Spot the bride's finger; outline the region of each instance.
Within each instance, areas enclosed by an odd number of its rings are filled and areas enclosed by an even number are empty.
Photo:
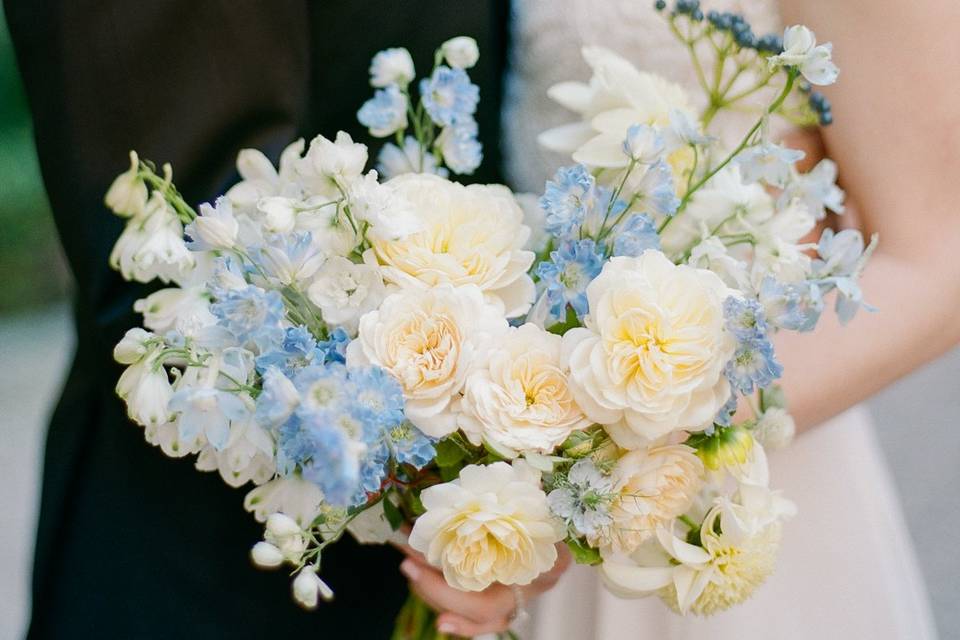
[[[450,611],[481,624],[505,619],[512,611],[514,606],[514,598],[509,589],[500,585],[494,585],[482,592],[467,592],[456,589],[447,584],[442,574],[434,569],[407,559],[401,565],[401,570],[410,582],[413,589],[437,611]]]
[[[436,623],[437,630],[442,633],[470,638],[484,634],[499,633],[506,631],[509,626],[509,621],[505,618],[501,620],[484,623],[477,623],[457,614],[449,612],[445,612],[438,616]]]

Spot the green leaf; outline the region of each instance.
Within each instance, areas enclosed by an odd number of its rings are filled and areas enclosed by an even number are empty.
[[[602,559],[598,550],[587,545],[578,539],[567,539],[566,543],[572,554],[575,561],[580,564],[593,565],[601,564]]]
[[[569,305],[566,306],[566,316],[564,320],[553,325],[547,328],[547,331],[559,335],[564,335],[568,330],[581,326],[580,322],[573,308]]]
[[[437,443],[436,448],[436,464],[442,469],[454,466],[463,460],[466,452],[455,440],[445,438]]]
[[[389,496],[385,496],[382,501],[384,514],[388,522],[393,530],[398,530],[402,524],[404,520],[403,516],[399,509],[392,501]]]

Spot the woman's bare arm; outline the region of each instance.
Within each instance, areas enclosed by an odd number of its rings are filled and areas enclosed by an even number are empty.
[[[841,73],[839,83],[825,91],[833,104],[835,124],[822,130],[826,154],[838,162],[841,180],[865,234],[880,233],[880,244],[861,281],[866,300],[880,309],[877,313],[861,313],[844,329],[832,314],[825,313],[815,334],[788,334],[777,337],[778,356],[785,368],[783,383],[799,428],[813,426],[855,404],[960,342],[960,41],[960,4],[953,0],[781,0],[785,24],[807,24],[823,41],[832,41]]]

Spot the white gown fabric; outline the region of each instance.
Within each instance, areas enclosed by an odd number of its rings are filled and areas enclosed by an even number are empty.
[[[526,640],[612,640],[616,639],[699,640],[926,640],[936,638],[927,597],[897,496],[866,410],[856,408],[798,437],[789,449],[770,454],[772,485],[798,504],[799,515],[786,525],[777,571],[746,604],[707,619],[676,616],[656,598],[623,601],[605,591],[592,567],[573,566],[553,590],[532,605],[532,618],[522,631]],[[516,190],[540,193],[553,170],[571,161],[537,147],[536,135],[543,130],[576,119],[546,96],[547,89],[557,81],[589,79],[589,71],[578,51],[585,44],[604,45],[631,60],[638,68],[660,73],[689,87],[695,94],[696,81],[685,50],[674,41],[662,19],[652,9],[653,0],[514,0],[514,47],[504,112],[506,130],[505,151],[508,175]],[[781,30],[775,3],[762,0],[706,0],[705,9],[740,11],[745,14],[758,34]],[[751,122],[723,123],[735,136]]]

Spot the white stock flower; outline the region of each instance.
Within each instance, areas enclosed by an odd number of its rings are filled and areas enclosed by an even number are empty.
[[[427,288],[446,283],[457,285],[476,285],[490,300],[501,302],[506,318],[517,317],[530,309],[535,293],[533,282],[527,272],[536,255],[524,248],[531,231],[523,222],[523,213],[510,191],[502,185],[462,185],[433,175],[404,174],[386,183],[411,204],[413,214],[422,230],[398,240],[372,239],[373,248],[382,269],[384,279],[403,287]]]
[[[158,191],[154,191],[149,200],[142,215],[130,219],[113,248],[109,260],[111,267],[120,271],[124,279],[145,282],[158,278],[165,282],[176,280],[188,274],[195,264],[195,258],[186,246],[183,236],[183,227],[176,213]]]
[[[753,435],[765,448],[773,450],[785,448],[792,442],[796,429],[794,419],[786,410],[778,407],[771,407],[764,412],[754,428]]]
[[[379,52],[372,59],[369,71],[371,77],[370,84],[374,87],[382,88],[392,84],[404,86],[414,79],[415,75],[414,63],[408,50],[404,48],[390,48]]]
[[[673,264],[659,251],[648,250],[638,257],[614,257],[605,264],[601,273],[586,289],[590,311],[584,327],[571,330],[563,338],[566,359],[571,371],[570,384],[577,402],[589,419],[602,425],[621,447],[634,448],[677,429],[698,429],[710,422],[729,397],[729,385],[722,373],[735,348],[735,339],[724,330],[723,302],[731,292],[714,272]]]
[[[431,565],[441,568],[448,584],[464,591],[480,591],[494,583],[526,585],[553,566],[558,556],[554,544],[563,538],[563,532],[551,518],[545,495],[540,486],[539,474],[523,462],[517,460],[512,466],[502,461],[486,466],[470,465],[462,469],[457,480],[426,488],[421,495],[426,512],[416,520],[408,542],[413,548],[424,553]]]
[[[186,232],[194,241],[198,248],[205,249],[229,249],[233,247],[236,241],[240,226],[234,216],[231,201],[225,197],[219,197],[213,207],[206,203],[200,204],[198,217],[186,227]]]
[[[172,413],[168,408],[173,392],[167,372],[158,358],[161,347],[154,347],[151,353],[142,359],[129,365],[120,376],[115,389],[118,396],[125,401],[129,418],[141,426],[156,426],[169,421]]]
[[[136,217],[142,214],[147,203],[148,192],[145,184],[139,176],[139,160],[136,151],[130,151],[130,169],[116,177],[109,188],[105,197],[105,203],[116,215],[123,217]]]
[[[589,84],[577,82],[563,82],[551,87],[547,93],[552,99],[581,116],[581,121],[554,128],[540,134],[538,141],[545,147],[554,151],[572,154],[574,160],[592,167],[624,167],[627,159],[622,146],[629,128],[636,124],[668,127],[671,122],[671,111],[690,113],[692,109],[689,98],[683,88],[656,75],[639,71],[628,61],[609,50],[601,47],[584,47],[583,56],[593,72]],[[669,162],[679,176],[692,160],[690,148],[684,146],[670,153]]]
[[[704,466],[692,448],[680,443],[630,451],[618,460],[612,473],[615,483],[615,498],[610,509],[612,520],[607,542],[615,552],[632,553],[644,542],[654,537],[658,528],[665,526],[690,509],[704,481]]]
[[[370,227],[367,231],[367,237],[388,241],[401,239],[422,229],[422,225],[414,214],[410,203],[389,184],[379,184],[376,171],[370,171],[366,175],[352,183],[348,192],[348,197],[351,212],[357,220],[368,223]]]
[[[458,36],[445,41],[441,46],[441,51],[444,58],[451,67],[463,69],[468,69],[474,66],[477,62],[479,58],[479,49],[475,39],[467,36]]]
[[[570,372],[561,365],[561,338],[529,323],[512,329],[485,348],[482,362],[466,381],[460,406],[459,425],[476,445],[484,439],[498,446],[523,452],[531,451],[548,453],[565,440],[572,431],[589,426],[590,422],[575,403],[567,381]]]
[[[251,481],[255,484],[263,484],[275,474],[273,437],[251,419],[235,422],[230,425],[230,436],[225,446],[219,451],[210,445],[203,448],[196,462],[196,467],[202,471],[218,471],[225,483],[234,488],[241,486]]]
[[[354,326],[362,315],[376,308],[384,298],[386,290],[377,266],[373,264],[355,263],[338,255],[328,259],[317,272],[307,291],[308,297],[321,311],[324,321],[332,325],[343,325]]]
[[[265,522],[271,514],[282,513],[293,519],[302,529],[308,527],[320,513],[323,498],[320,488],[315,484],[295,475],[290,475],[276,478],[250,491],[244,498],[244,509],[253,513],[257,522]]]
[[[832,60],[832,43],[817,45],[814,33],[808,27],[801,25],[786,27],[783,38],[784,52],[769,58],[772,65],[796,66],[806,80],[815,85],[829,85],[835,83],[840,72]]]
[[[143,325],[160,334],[173,330],[177,331],[188,337],[192,337],[205,328],[216,324],[217,320],[210,311],[210,302],[209,295],[204,285],[186,288],[167,288],[159,290],[134,303],[134,311],[143,314]]]
[[[479,289],[473,286],[455,288],[449,285],[439,285],[429,289],[402,290],[387,297],[378,309],[369,312],[360,319],[358,337],[348,345],[347,356],[348,365],[374,364],[383,368],[397,379],[403,389],[406,417],[423,432],[434,437],[442,437],[457,429],[456,419],[452,405],[455,395],[461,391],[470,369],[482,354],[491,338],[505,331],[507,324],[497,309],[486,303]]]

